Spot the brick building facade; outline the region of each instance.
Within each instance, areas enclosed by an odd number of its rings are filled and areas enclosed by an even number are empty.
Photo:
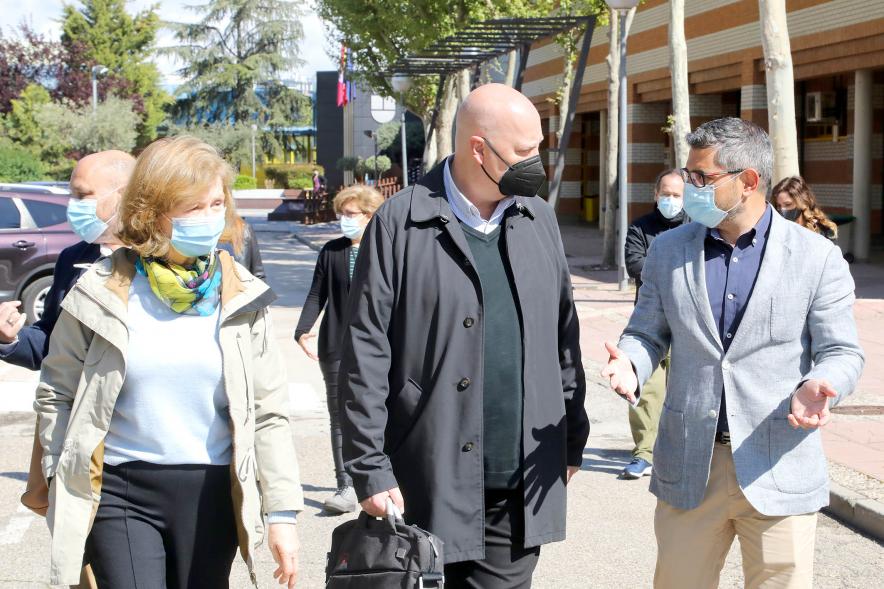
[[[873,238],[881,238],[884,195],[884,1],[852,0],[786,0],[794,70],[801,174],[811,183],[827,213],[856,215]],[[767,127],[767,101],[757,0],[688,0],[685,7],[685,34],[688,48],[691,127],[721,116],[740,116]],[[658,172],[672,161],[671,138],[662,130],[672,109],[668,45],[668,8],[666,0],[647,0],[638,8],[628,41],[628,170],[630,219],[653,207],[653,182]],[[600,195],[599,178],[605,167],[603,134],[607,87],[608,28],[599,27],[593,36],[574,129],[567,152],[560,214],[576,214],[581,210],[582,197]],[[560,86],[563,67],[562,52],[551,38],[536,43],[530,51],[523,92],[535,102],[548,132],[546,147],[555,147],[558,112],[550,100]],[[866,125],[872,124],[871,146],[854,152],[854,124]],[[870,176],[870,183],[857,187],[852,178]]]

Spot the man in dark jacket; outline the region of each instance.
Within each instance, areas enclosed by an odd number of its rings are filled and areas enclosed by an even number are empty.
[[[32,370],[39,370],[49,348],[49,338],[60,313],[60,304],[86,267],[101,257],[103,248],[106,256],[119,245],[114,234],[116,212],[120,197],[134,167],[135,159],[125,152],[111,150],[88,155],[79,160],[72,174],[70,183],[71,199],[84,202],[95,201],[94,212],[89,213],[91,220],[84,215],[69,217],[75,231],[84,240],[65,249],[59,254],[53,274],[53,283],[47,295],[42,317],[30,326],[24,327],[26,317],[18,311],[19,301],[0,303],[0,360]],[[90,231],[95,232],[103,226],[104,230],[96,235],[89,235]]]
[[[340,386],[345,461],[363,508],[371,515],[383,515],[388,499],[404,511],[406,520],[427,529],[444,539],[447,587],[529,588],[541,545],[565,538],[566,484],[580,466],[590,425],[584,408],[585,382],[579,343],[579,327],[568,269],[554,212],[534,195],[545,178],[538,150],[543,137],[538,112],[527,98],[509,87],[489,83],[472,92],[458,111],[455,153],[416,184],[400,192],[380,208],[366,230],[351,286],[347,328],[344,334]]]
[[[636,302],[641,284],[641,273],[651,244],[657,235],[685,223],[686,217],[683,208],[684,183],[677,169],[667,169],[659,174],[655,183],[655,207],[652,212],[639,218],[629,226],[626,237],[625,256],[627,272],[636,282]],[[637,479],[652,473],[653,451],[660,414],[665,396],[665,368],[668,361],[664,360],[643,389],[641,398],[637,406],[629,408],[629,421],[635,446],[632,453],[632,461],[623,470],[622,479]]]

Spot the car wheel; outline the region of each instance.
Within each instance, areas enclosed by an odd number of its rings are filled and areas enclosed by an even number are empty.
[[[43,314],[48,293],[53,282],[53,276],[45,276],[37,279],[30,283],[22,292],[22,306],[23,312],[27,313],[27,325],[32,324],[41,318]]]

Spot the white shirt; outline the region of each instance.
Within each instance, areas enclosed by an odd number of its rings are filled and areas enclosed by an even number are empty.
[[[489,219],[483,219],[478,209],[456,186],[450,171],[449,160],[446,160],[444,166],[444,184],[448,201],[452,211],[458,219],[469,227],[484,234],[490,234],[500,226],[505,212],[515,201],[515,197],[506,197],[500,201]]]
[[[190,464],[221,465],[230,464],[232,448],[228,402],[223,382],[222,357],[218,336],[221,304],[211,316],[184,315],[174,312],[154,295],[146,277],[136,273],[130,288],[127,322],[129,338],[125,379],[115,406],[106,440],[104,461],[112,466],[136,460],[163,465]]]

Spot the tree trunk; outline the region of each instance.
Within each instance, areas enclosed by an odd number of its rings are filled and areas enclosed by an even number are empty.
[[[616,246],[616,215],[618,200],[617,183],[617,160],[619,139],[618,135],[619,129],[618,121],[619,105],[619,71],[620,67],[619,46],[619,11],[612,10],[610,14],[609,37],[609,53],[606,59],[608,67],[607,118],[607,148],[605,156],[606,166],[606,178],[600,179],[604,184],[604,230],[602,266],[613,266],[615,262]]]
[[[432,168],[436,161],[437,145],[435,134],[430,138],[430,126],[432,123],[432,112],[429,111],[422,116],[425,141],[422,164],[424,174]]]
[[[464,69],[457,73],[457,89],[458,99],[457,103],[458,105],[464,101],[471,91],[471,71],[468,69]]]
[[[689,149],[685,137],[691,130],[689,103],[688,63],[684,27],[684,0],[670,0],[669,46],[670,50],[670,62],[674,123],[672,129],[672,135],[674,151],[675,166],[680,168],[685,167]]]
[[[507,54],[507,69],[504,84],[510,87],[514,87],[516,76],[516,72],[518,65],[518,52],[514,49]]]
[[[785,0],[759,0],[760,20],[765,63],[768,110],[769,131],[774,153],[774,171],[772,180],[774,184],[785,177],[799,174],[797,134],[794,98],[794,81],[790,42],[788,34]]]
[[[436,142],[436,152],[433,165],[450,155],[453,151],[453,144],[452,137],[454,117],[457,108],[458,102],[457,90],[459,75],[451,75],[446,78],[444,92],[436,122],[437,126],[434,135]]]
[[[603,179],[605,183],[605,210],[602,264],[609,267],[615,265],[617,241],[617,215],[619,196],[617,183],[618,179],[619,118],[619,93],[620,49],[619,33],[620,17],[619,11],[612,10],[610,15],[609,38],[609,53],[606,59],[608,66],[607,121],[607,149],[606,158],[607,178]],[[627,36],[637,9],[633,8],[627,13],[625,24]]]

